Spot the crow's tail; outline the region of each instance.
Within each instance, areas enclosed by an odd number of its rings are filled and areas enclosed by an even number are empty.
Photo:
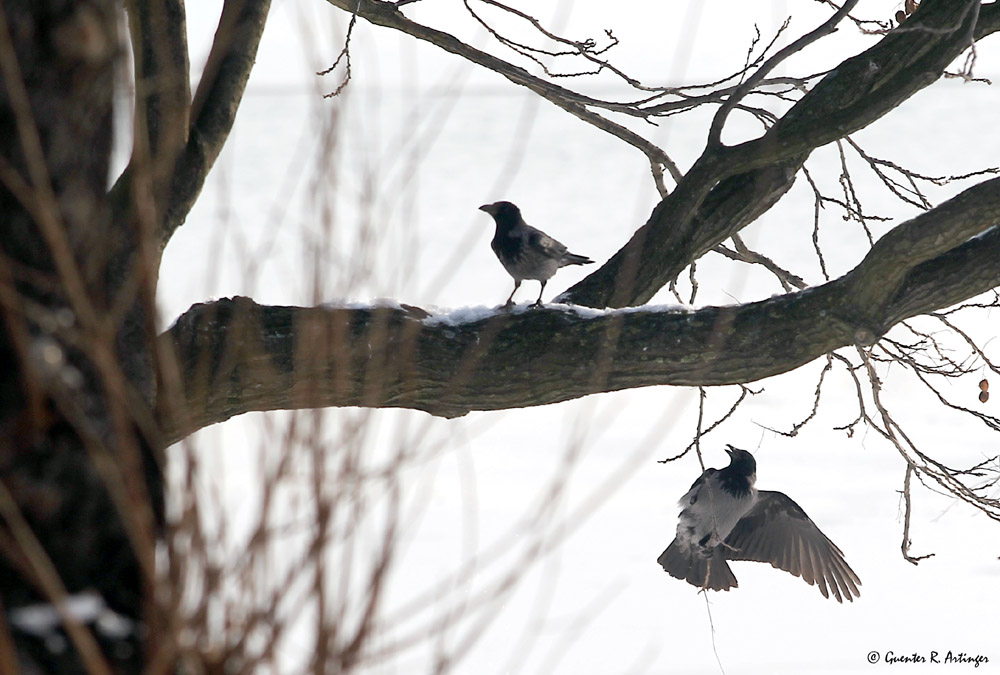
[[[571,265],[581,265],[594,263],[594,261],[588,257],[568,252],[563,255],[562,262],[562,266]]]
[[[737,587],[738,583],[723,555],[721,547],[717,546],[713,551],[711,557],[704,557],[694,548],[684,549],[675,539],[659,557],[657,561],[672,577],[685,580],[696,587],[714,590],[728,590],[733,587]]]

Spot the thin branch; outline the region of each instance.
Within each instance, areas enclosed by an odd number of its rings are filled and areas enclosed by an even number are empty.
[[[916,566],[920,561],[934,556],[936,554],[932,553],[914,557],[910,555],[910,548],[912,544],[910,533],[912,507],[911,500],[911,477],[915,470],[914,465],[907,461],[902,493],[902,497],[904,501],[904,520],[901,547],[901,552],[905,560]]]
[[[855,365],[845,357],[837,353],[831,353],[830,357],[840,362],[845,368],[855,386],[858,404],[858,414],[856,418],[847,424],[840,426],[834,427],[835,430],[842,430],[846,431],[848,438],[853,437],[855,427],[860,423],[870,419],[866,409],[862,385],[856,371],[864,366]]]
[[[807,286],[806,282],[800,277],[780,267],[769,258],[748,248],[738,234],[734,234],[732,238],[736,250],[729,249],[723,245],[718,245],[713,250],[731,259],[749,263],[762,265],[776,277],[786,292],[790,292],[793,288],[801,290]]]
[[[823,196],[807,168],[803,165],[803,173],[814,194],[814,207],[812,237],[811,237],[813,248],[820,266],[820,270],[824,279],[829,280],[830,279],[822,249],[819,242],[820,218],[820,213],[824,206],[824,202],[827,198]]]
[[[847,0],[842,8],[817,28],[796,40],[779,51],[770,58],[751,76],[736,89],[717,112],[711,124],[708,136],[708,143],[709,147],[721,145],[721,139],[722,129],[729,114],[736,105],[762,80],[776,67],[785,60],[814,42],[835,31],[837,25],[859,1],[857,0]]]
[[[839,139],[836,143],[841,165],[841,174],[839,180],[844,196],[842,204],[847,214],[860,223],[870,245],[874,245],[874,238],[868,226],[867,219],[863,212],[863,208],[860,200],[857,195],[844,153],[842,143]]]
[[[938,359],[925,364],[918,361],[915,355],[927,347],[920,345],[909,350],[901,349],[894,341],[884,340],[879,343],[889,356],[887,360],[904,366],[911,371],[926,388],[935,395],[939,402],[947,408],[969,415],[979,420],[994,431],[1000,431],[1000,419],[990,415],[951,402],[938,387],[931,382],[931,377],[959,377],[973,372],[973,368],[960,366],[942,353],[936,340],[932,338],[930,342],[937,352]]]
[[[891,29],[892,25],[891,21],[886,21],[866,19],[862,19],[849,14],[847,18],[852,21],[861,32],[867,34],[883,34]],[[841,6],[831,0],[817,0],[828,5],[835,10],[841,9]]]
[[[512,82],[527,88],[582,120],[612,134],[643,152],[651,161],[659,163],[665,167],[675,180],[679,180],[682,174],[674,162],[664,151],[633,131],[587,109],[587,105],[599,105],[601,101],[580,94],[533,76],[525,70],[468,45],[449,34],[409,20],[392,5],[372,0],[327,0],[332,4],[348,11],[357,11],[358,15],[374,24],[394,28],[437,46],[502,75]]]
[[[869,354],[859,345],[857,350],[867,370],[873,400],[883,424],[881,431],[871,420],[872,427],[881,432],[894,446],[908,465],[912,466],[918,478],[923,482],[921,476],[929,477],[947,494],[971,505],[994,520],[1000,520],[1000,499],[986,497],[979,494],[977,489],[968,487],[962,480],[963,477],[980,475],[975,469],[967,470],[957,470],[947,466],[921,451],[898,423],[894,420],[881,396],[881,383]],[[903,552],[909,562],[915,562],[920,559],[908,556],[908,527],[905,535]]]
[[[732,417],[748,395],[757,395],[760,391],[755,391],[744,385],[740,385],[741,391],[740,395],[725,413],[706,428],[703,427],[704,415],[704,403],[707,398],[707,392],[705,387],[699,387],[699,414],[696,426],[696,430],[692,440],[680,454],[663,460],[658,460],[658,463],[668,463],[686,455],[691,449],[695,449],[698,455],[702,470],[704,471],[704,463],[701,457],[701,440],[710,433]]]
[[[470,15],[499,42],[536,63],[548,77],[574,77],[597,74],[605,70],[612,72],[620,77],[630,85],[636,88],[645,89],[638,80],[630,77],[607,61],[598,57],[619,43],[609,29],[605,31],[609,41],[605,47],[597,49],[595,41],[591,39],[580,41],[570,40],[557,35],[545,29],[539,21],[526,13],[493,0],[479,0],[485,4],[493,6],[516,16],[528,22],[534,29],[553,42],[568,46],[569,50],[554,51],[536,47],[532,47],[505,37],[473,10],[468,0],[463,0],[465,6]],[[594,70],[565,72],[559,73],[553,71],[541,60],[540,56],[558,57],[563,56],[579,56],[595,65]]]
[[[323,76],[333,72],[343,59],[345,66],[345,72],[338,86],[331,92],[324,95],[324,98],[333,98],[339,95],[347,85],[351,78],[351,66],[350,43],[357,18],[357,6],[351,15],[344,41],[344,45],[332,65],[325,69],[316,73],[319,76]]]
[[[814,394],[814,399],[812,409],[806,417],[793,425],[790,431],[782,431],[761,425],[764,428],[777,434],[788,437],[795,437],[801,429],[816,417],[820,404],[822,389],[826,375],[832,370],[833,362],[833,354],[828,354],[824,366],[819,375]]]

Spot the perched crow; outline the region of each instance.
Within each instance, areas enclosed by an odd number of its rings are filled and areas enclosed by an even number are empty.
[[[496,225],[496,233],[490,245],[504,267],[514,279],[514,288],[505,306],[513,305],[513,296],[523,280],[528,279],[541,281],[541,287],[535,306],[542,304],[542,292],[547,282],[559,268],[569,265],[581,265],[595,262],[587,257],[570,253],[566,246],[537,229],[525,223],[517,206],[506,200],[478,207],[493,217]]]
[[[828,598],[830,590],[839,603],[859,595],[860,579],[847,564],[840,549],[828,539],[798,505],[784,493],[756,490],[756,461],[749,452],[729,446],[730,465],[721,470],[709,468],[698,478],[679,503],[681,508],[675,539],[656,560],[669,574],[704,589],[723,590],[739,586],[726,560],[743,560],[765,562],[801,578],[811,585],[816,584],[824,597]]]

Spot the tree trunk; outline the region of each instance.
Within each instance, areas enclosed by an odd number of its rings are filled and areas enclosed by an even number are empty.
[[[47,0],[4,1],[0,25],[0,278],[0,369],[4,374],[0,403],[0,594],[9,621],[0,623],[0,645],[15,644],[20,667],[37,672],[139,672],[144,655],[139,630],[152,571],[154,533],[163,498],[150,446],[137,430],[136,420],[149,420],[156,390],[151,354],[153,332],[147,309],[152,287],[150,270],[143,267],[132,220],[112,221],[106,198],[112,135],[112,104],[116,63],[120,50],[117,33],[117,3],[112,0],[76,3]],[[27,620],[24,606],[47,602],[64,608],[65,630],[54,618],[47,623]],[[95,622],[101,612],[115,612],[123,621],[110,631]],[[8,667],[16,658],[0,646],[3,662]]]

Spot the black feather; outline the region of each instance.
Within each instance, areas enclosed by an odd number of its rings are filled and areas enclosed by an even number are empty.
[[[591,259],[568,251],[566,246],[539,230],[525,223],[517,206],[509,202],[502,201],[481,206],[480,209],[490,214],[495,221],[496,231],[491,243],[491,247],[504,267],[514,280],[514,291],[518,289],[522,281],[528,279],[540,281],[542,292],[547,282],[559,268],[569,265],[579,265],[593,263]],[[513,301],[513,291],[507,301],[508,306]],[[535,304],[541,304],[541,292]]]

